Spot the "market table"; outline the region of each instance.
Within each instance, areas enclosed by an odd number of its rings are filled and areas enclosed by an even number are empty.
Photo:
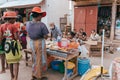
[[[63,80],[70,80],[74,78],[74,77],[78,75],[78,74],[77,70],[78,72],[77,68],[78,70],[77,66],[78,68],[78,63],[77,59],[79,54],[78,51],[75,52],[71,54],[61,53],[63,52],[58,52],[53,50],[47,49],[47,54],[48,54],[53,57],[58,59],[66,61],[65,62],[65,66],[67,66],[68,65],[68,61],[74,58],[76,59],[76,65],[75,69],[76,67],[76,72],[70,77],[67,76],[67,68],[65,67],[65,71],[64,75]],[[26,62],[28,62],[28,59],[27,54],[32,54],[32,50],[30,49],[25,49],[24,51],[26,55],[25,54],[26,58],[25,56],[26,60]],[[28,66],[28,63],[26,63],[27,64]],[[61,54],[63,55],[60,55]]]
[[[76,67],[75,68],[76,68],[76,72],[73,75],[69,77],[67,76],[67,67],[65,67],[65,73],[64,74],[63,80],[70,80],[73,79],[76,76],[78,75],[78,72],[77,72],[78,70],[77,69],[78,69],[78,62],[77,59],[79,55],[78,51],[75,52],[73,52],[73,54],[68,54],[66,55],[66,53],[63,53],[61,52],[59,53],[59,51],[57,52],[57,51],[51,51],[51,50],[47,49],[47,53],[50,54],[52,57],[58,58],[58,59],[63,60],[65,61],[65,66],[67,66],[68,65],[68,61],[71,60],[74,58],[76,59]],[[60,55],[61,54],[61,55]]]

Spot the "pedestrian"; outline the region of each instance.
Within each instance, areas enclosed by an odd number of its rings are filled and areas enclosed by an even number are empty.
[[[14,23],[16,20],[17,16],[15,12],[13,11],[6,11],[8,12],[4,12],[3,19],[4,17],[5,23],[1,25],[0,37],[0,41],[4,39],[5,39],[4,49],[5,51],[6,60],[7,62],[10,66],[11,80],[17,80],[18,76],[19,66],[19,62],[22,57],[20,50],[19,43],[17,35],[18,36],[17,32],[18,34],[18,31],[14,25]]]
[[[1,42],[0,49],[0,53],[1,63],[1,68],[2,66],[0,73],[0,74],[5,73],[5,56],[4,47],[5,39],[1,39],[1,40],[0,44]],[[0,28],[1,30],[1,25],[5,23],[4,22],[2,18],[0,18]]]
[[[49,31],[48,30],[46,26],[42,21],[41,23],[41,19],[46,16],[46,12],[42,12],[41,8],[39,7],[35,7],[32,9],[31,16],[33,17],[32,21],[28,21],[26,24],[26,28],[28,35],[30,38],[30,44],[33,54],[33,59],[32,74],[32,80],[47,80],[47,77],[42,75],[44,74],[47,69],[47,57],[46,52],[45,39],[47,39]]]
[[[52,40],[57,40],[58,36],[61,37],[62,37],[62,34],[60,29],[52,22],[53,23],[50,23],[51,35],[51,40],[54,39]]]
[[[17,19],[15,23],[16,28],[17,26],[19,37],[18,35],[22,48],[22,49],[26,49],[27,47],[27,42],[26,38],[27,34],[25,25],[24,25],[20,15],[17,17]]]

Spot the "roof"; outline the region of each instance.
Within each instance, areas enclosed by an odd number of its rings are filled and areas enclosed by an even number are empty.
[[[7,2],[1,5],[0,8],[20,8],[29,7],[41,5],[39,4],[44,0],[19,0],[15,1]]]

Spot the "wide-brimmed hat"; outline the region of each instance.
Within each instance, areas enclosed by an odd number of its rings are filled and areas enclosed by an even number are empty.
[[[32,10],[32,12],[34,12],[42,14],[42,17],[45,17],[46,16],[46,12],[43,12],[40,7],[34,7]]]
[[[16,12],[12,11],[6,11],[8,12],[4,12],[3,17],[4,18],[17,18],[17,16]]]

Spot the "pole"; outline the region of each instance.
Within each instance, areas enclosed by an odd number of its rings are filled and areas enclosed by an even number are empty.
[[[101,62],[101,80],[103,79],[103,64],[104,52],[104,38],[105,30],[103,28],[102,40],[102,49]]]
[[[113,40],[114,39],[115,33],[114,34],[115,30],[115,26],[116,14],[117,8],[116,3],[117,5],[117,0],[114,0],[113,4],[112,2],[112,17],[111,21],[112,21],[111,27],[110,40]]]

